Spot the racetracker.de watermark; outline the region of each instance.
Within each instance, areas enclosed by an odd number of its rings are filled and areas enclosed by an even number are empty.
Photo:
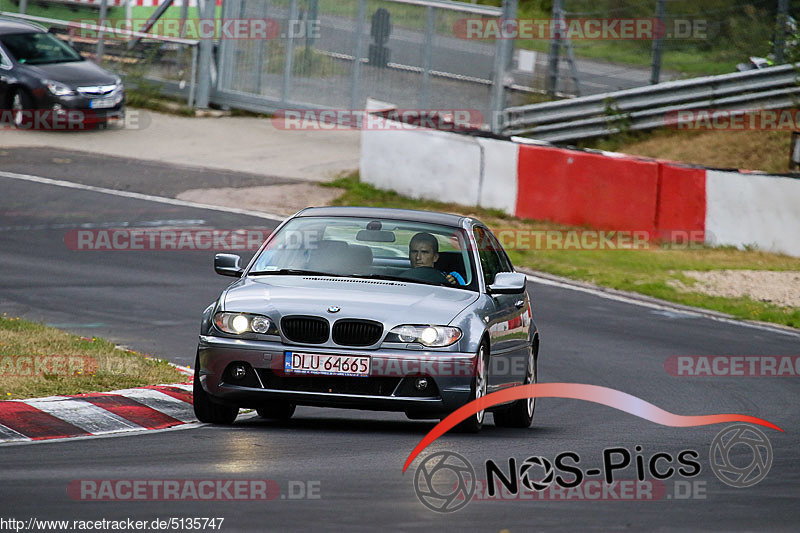
[[[98,363],[95,357],[71,355],[0,355],[0,377],[29,377],[49,375],[72,377],[79,376],[83,377],[92,375],[98,370]]]
[[[119,228],[115,229],[71,229],[64,235],[64,243],[70,250],[77,251],[186,251],[209,250],[251,251],[257,250],[270,234],[270,230],[262,228],[226,229],[205,228],[169,229],[157,228]]]
[[[639,230],[536,230],[509,228],[499,228],[495,233],[501,245],[507,250],[644,250],[660,248],[685,249],[702,248],[708,234],[702,230],[667,230],[661,231]],[[479,249],[483,249],[482,243],[478,243]]]
[[[664,120],[666,125],[672,129],[685,130],[726,131],[800,131],[800,109],[700,109],[698,110],[688,110],[672,111],[666,114]]]
[[[758,355],[746,355],[682,356],[674,355],[665,360],[664,367],[668,374],[678,377],[800,377],[800,355],[784,355],[780,356]]]
[[[78,131],[90,129],[98,124],[107,123],[122,129],[141,130],[147,128],[152,122],[150,114],[146,111],[137,109],[129,109],[123,112],[104,113],[91,110],[69,109],[24,109],[18,110],[0,109],[0,129],[5,130],[51,131]]]
[[[510,39],[549,40],[555,37],[574,41],[591,40],[650,40],[662,38],[673,39],[706,39],[708,35],[708,22],[703,19],[671,19],[666,23],[656,18],[582,18],[560,19],[547,18],[537,19],[518,18],[510,19],[482,18],[464,18],[456,21],[453,26],[453,34],[459,39]]]
[[[154,35],[170,38],[184,38],[200,40],[262,40],[308,38],[321,38],[321,21],[317,19],[294,19],[285,22],[283,29],[278,19],[268,18],[247,18],[197,19],[163,18],[156,21],[148,32]],[[86,38],[98,38],[101,33],[105,36],[115,38],[128,38],[130,31],[139,31],[148,23],[148,19],[124,18],[88,19],[72,21],[67,28],[71,35]]]
[[[330,131],[334,130],[351,131],[355,129],[378,131],[397,131],[425,128],[446,131],[471,131],[480,128],[484,121],[483,115],[479,110],[471,109],[395,109],[384,111],[361,109],[284,109],[276,112],[271,118],[272,125],[278,130],[319,130]]]
[[[269,479],[83,479],[71,481],[67,487],[67,494],[71,499],[81,501],[247,501],[298,500],[321,499],[321,480],[290,480],[282,482]]]

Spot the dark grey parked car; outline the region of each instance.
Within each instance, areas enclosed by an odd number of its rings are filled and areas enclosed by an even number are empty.
[[[84,59],[76,50],[41,26],[16,19],[0,17],[0,104],[4,113],[2,117],[3,125],[39,129],[72,129],[88,125],[105,124],[111,119],[120,119],[124,118],[125,92],[120,78],[91,61]]]
[[[246,268],[240,268],[238,255],[219,254],[215,258],[215,271],[237,278],[203,314],[194,381],[194,408],[199,421],[232,424],[240,408],[254,408],[265,418],[290,418],[298,405],[403,411],[411,418],[440,418],[478,397],[508,387],[536,382],[539,338],[533,319],[524,275],[516,272],[491,230],[474,218],[410,210],[350,207],[307,208],[282,223],[266,241]],[[535,406],[532,398],[495,407],[493,416],[496,426],[529,427]],[[483,411],[462,423],[462,430],[478,431],[484,421]]]

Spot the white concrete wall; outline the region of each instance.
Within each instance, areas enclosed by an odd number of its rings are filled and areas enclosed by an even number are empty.
[[[707,242],[716,245],[734,245],[741,248],[747,245],[755,245],[761,250],[800,256],[800,179],[784,177],[706,170],[706,191],[707,197],[706,220]]]
[[[446,132],[417,128],[408,125],[373,117],[369,120],[374,124],[362,130],[360,175],[362,180],[379,188],[393,190],[409,197],[470,205],[477,205],[481,163],[480,146],[474,138]]]
[[[370,126],[362,130],[360,172],[362,181],[383,189],[388,189],[415,198],[502,209],[510,214],[514,214],[517,190],[517,162],[518,146],[514,143],[420,128],[372,117]]]
[[[519,145],[512,142],[486,138],[479,138],[478,141],[483,148],[484,160],[483,182],[481,188],[480,201],[479,205],[483,207],[501,209],[508,214],[515,215],[518,187],[518,165]]]

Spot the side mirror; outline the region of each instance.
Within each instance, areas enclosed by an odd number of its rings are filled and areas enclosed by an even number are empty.
[[[497,273],[493,284],[489,286],[489,292],[495,294],[517,294],[525,292],[526,282],[526,277],[523,273],[509,272],[500,272]]]
[[[221,275],[235,277],[241,277],[243,270],[240,265],[241,259],[239,255],[229,254],[216,254],[214,260],[214,268],[216,273]]]

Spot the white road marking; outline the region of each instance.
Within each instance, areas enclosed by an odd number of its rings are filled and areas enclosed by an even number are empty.
[[[667,303],[662,304],[640,300],[633,298],[611,293],[598,289],[576,285],[540,277],[534,275],[526,274],[527,279],[537,283],[590,294],[603,298],[633,305],[664,311],[683,313],[688,316],[702,317],[729,324],[783,334],[800,338],[800,332],[795,332],[777,327],[732,319],[704,313],[702,309],[695,311],[687,310],[671,306]]]
[[[46,399],[25,400],[25,403],[93,434],[101,434],[115,432],[135,431],[145,429],[144,427],[129,421],[107,410],[87,402],[70,398],[60,397],[53,397]]]
[[[133,192],[117,190],[81,184],[62,180],[58,180],[31,175],[0,171],[0,177],[81,190],[89,191],[116,196],[142,200],[165,204],[232,213],[239,214],[281,222],[288,217],[257,211],[211,205]]]

